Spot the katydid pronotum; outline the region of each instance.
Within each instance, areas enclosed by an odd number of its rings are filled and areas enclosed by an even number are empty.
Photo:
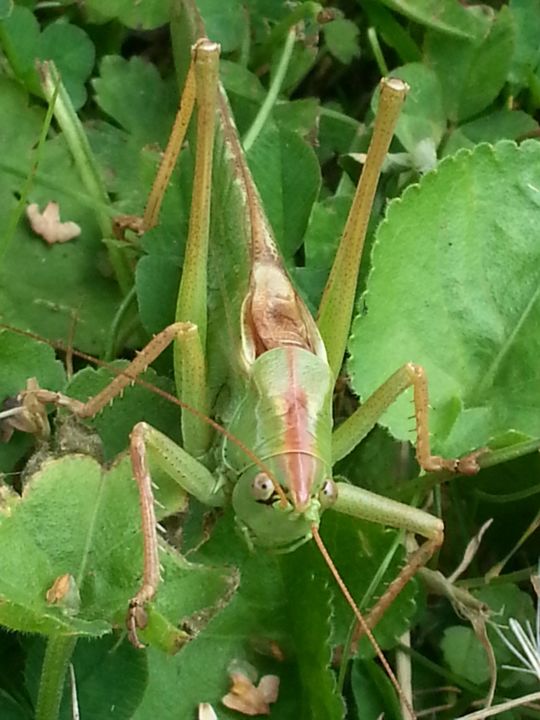
[[[211,507],[232,501],[242,531],[250,545],[282,551],[291,550],[313,537],[320,544],[318,529],[321,513],[327,509],[386,524],[423,536],[425,541],[367,616],[365,628],[373,627],[398,592],[443,542],[443,524],[439,518],[332,478],[332,465],[364,438],[387,406],[406,388],[413,386],[417,437],[416,457],[423,469],[476,472],[476,453],[459,460],[447,460],[431,454],[427,424],[428,404],[426,379],[421,368],[410,363],[399,370],[332,435],[332,400],[334,384],[341,368],[351,319],[360,258],[370,210],[380,170],[406,90],[405,83],[391,78],[382,82],[379,113],[366,163],[316,321],[312,318],[285,271],[245,160],[217,76],[219,47],[203,39],[195,47],[177,122],[142,223],[143,231],[156,224],[162,194],[184,136],[193,107],[197,103],[197,151],[191,220],[176,321],[157,335],[125,371],[100,394],[84,403],[47,390],[30,390],[21,397],[66,407],[81,417],[92,417],[116,396],[171,342],[176,341],[176,367],[182,399],[204,414],[210,409],[206,380],[206,270],[209,235],[210,194],[214,129],[217,112],[223,123],[228,152],[233,156],[245,201],[251,241],[249,287],[240,312],[241,344],[237,351],[243,371],[243,389],[220,449],[220,464],[230,482],[225,486],[199,458],[208,458],[213,439],[210,424],[186,409],[182,413],[183,449],[143,422],[135,427],[130,440],[134,474],[140,489],[145,544],[143,584],[130,603],[127,624],[132,643],[141,645],[137,632],[146,624],[144,606],[152,600],[159,582],[159,564],[149,458],[167,470],[185,491]]]

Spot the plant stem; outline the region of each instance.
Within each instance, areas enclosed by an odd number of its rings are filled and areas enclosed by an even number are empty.
[[[105,204],[110,204],[106,189],[101,178],[100,171],[81,123],[74,109],[69,96],[52,61],[45,61],[38,67],[44,93],[49,102],[56,86],[58,86],[58,95],[54,110],[55,117],[61,128],[84,185],[90,195],[96,202],[96,216],[103,238],[110,239],[114,237],[112,223],[109,214],[99,209]],[[133,274],[125,255],[122,250],[111,243],[108,247],[110,261],[122,293],[127,294],[133,283]]]
[[[266,97],[258,113],[243,140],[243,145],[245,152],[248,152],[261,132],[269,117],[279,94],[282,85],[291,59],[296,37],[296,32],[294,26],[288,32],[277,69],[271,83]]]
[[[29,173],[22,187],[17,205],[10,214],[8,226],[4,235],[0,242],[0,261],[7,250],[13,239],[20,219],[25,209],[28,196],[34,181],[50,126],[54,112],[55,105],[59,90],[59,83],[57,82],[54,87],[51,95],[49,99],[46,115],[42,126],[38,143],[34,155],[34,159]]]
[[[57,635],[49,638],[46,649],[39,686],[35,720],[54,720],[58,718],[67,669],[78,638],[71,636]]]
[[[122,323],[136,300],[136,289],[134,285],[125,296],[113,318],[108,335],[105,350],[104,359],[109,362],[116,357],[116,349],[118,345],[118,339]]]
[[[368,27],[367,36],[371,46],[373,54],[377,63],[380,72],[383,77],[388,76],[389,72],[378,38],[377,33],[374,27]]]

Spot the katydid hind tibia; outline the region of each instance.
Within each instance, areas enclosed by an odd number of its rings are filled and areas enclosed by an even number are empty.
[[[456,462],[431,455],[427,427],[427,388],[422,369],[411,364],[397,371],[339,431],[339,444],[332,441],[332,402],[334,383],[340,370],[350,323],[360,255],[378,175],[407,86],[399,80],[383,81],[380,112],[366,166],[321,307],[317,325],[292,284],[277,249],[241,149],[225,98],[217,85],[217,46],[204,40],[196,45],[194,68],[188,73],[188,107],[197,101],[197,155],[189,237],[177,311],[177,322],[158,334],[130,366],[99,395],[85,403],[45,390],[33,391],[25,396],[67,407],[80,417],[91,417],[125,388],[173,339],[177,341],[176,373],[182,399],[202,412],[208,412],[211,400],[206,386],[207,344],[206,271],[208,248],[212,147],[215,121],[236,174],[234,180],[244,200],[245,226],[249,229],[248,274],[238,316],[233,320],[239,330],[236,356],[241,392],[231,404],[227,437],[211,451],[212,438],[207,422],[186,409],[182,417],[184,449],[144,423],[137,425],[132,434],[131,453],[135,475],[140,485],[144,520],[145,562],[143,585],[131,603],[128,622],[132,642],[139,645],[138,634],[146,622],[145,608],[156,592],[160,574],[148,450],[152,460],[167,470],[184,490],[209,506],[222,506],[231,500],[241,528],[250,545],[290,551],[317,533],[321,512],[327,509],[404,528],[428,539],[368,615],[368,625],[373,625],[401,588],[442,542],[442,522],[431,515],[332,479],[332,466],[336,458],[336,447],[353,447],[370,430],[385,407],[407,387],[414,386],[418,462],[426,469],[476,470],[475,455]],[[157,185],[167,186],[167,179],[160,178]],[[188,126],[183,115],[179,126]],[[218,466],[219,479],[212,473]],[[180,112],[186,112],[185,98]]]

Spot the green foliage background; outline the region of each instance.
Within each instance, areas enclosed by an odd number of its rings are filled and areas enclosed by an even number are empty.
[[[411,88],[384,170],[372,216],[343,384],[335,395],[338,422],[405,361],[423,364],[430,380],[434,450],[456,456],[484,446],[500,450],[504,459],[540,437],[540,248],[537,230],[540,205],[540,152],[537,117],[540,104],[540,1],[520,0],[467,7],[456,0],[345,0],[326,5],[275,0],[201,0],[198,4],[208,36],[222,44],[221,76],[242,138],[248,133],[274,78],[290,27],[297,25],[297,36],[277,102],[246,155],[288,267],[310,307],[316,310],[371,135],[379,77],[389,72],[406,80]],[[178,408],[136,386],[95,421],[103,446],[97,459],[73,442],[74,428],[58,429],[53,446],[37,451],[30,437],[17,433],[0,450],[0,625],[0,718],[34,719],[45,644],[58,637],[77,637],[73,663],[82,718],[194,718],[198,702],[212,702],[220,718],[240,717],[219,704],[228,687],[227,667],[235,659],[282,678],[273,718],[400,718],[395,694],[367,643],[341,673],[332,651],[346,640],[352,617],[311,544],[283,557],[249,553],[229,513],[210,521],[196,502],[168,525],[163,581],[152,615],[156,633],[147,652],[131,649],[122,633],[123,617],[141,572],[137,497],[125,451],[129,430],[142,418],[179,440]],[[177,0],[88,0],[84,3],[2,0],[0,12],[0,321],[106,359],[125,358],[173,319],[189,214],[193,137],[182,155],[165,200],[160,226],[130,245],[113,237],[111,219],[119,213],[140,213],[175,113],[195,10]],[[528,579],[538,564],[538,539],[534,533],[512,554],[514,546],[537,521],[540,469],[537,452],[487,468],[474,478],[419,478],[410,447],[410,396],[403,397],[386,413],[377,429],[336,469],[350,481],[431,509],[446,520],[446,541],[435,565],[447,576],[458,566],[467,544],[489,517],[494,520],[458,586],[486,604],[493,624],[533,621],[535,600]],[[404,631],[411,627],[414,698],[417,709],[443,708],[427,717],[457,718],[487,695],[491,668],[477,631],[425,579],[407,586],[376,631],[391,659]],[[322,523],[324,538],[356,599],[368,607],[404,562],[395,533],[328,513]],[[33,376],[45,387],[85,398],[107,383],[110,372],[76,364],[73,379],[50,346],[3,329],[0,333],[0,400],[17,394]],[[102,191],[90,188],[56,119],[46,126],[47,109],[35,60],[54,60],[88,139]],[[229,350],[223,336],[221,287],[235,275],[235,259],[214,248],[209,283],[211,326],[209,362],[215,366],[216,415],[224,402],[219,363]],[[76,221],[83,230],[78,240],[49,247],[31,232],[23,213],[26,203],[59,202],[62,219]],[[491,626],[487,629],[498,668],[495,702],[536,690],[539,679],[502,667],[516,662]],[[233,223],[235,208],[228,206],[227,159],[221,158],[213,185],[218,225]],[[45,594],[57,577],[69,571],[78,591],[66,606],[50,605]],[[146,379],[171,392],[171,357],[166,352]],[[174,656],[163,638],[182,644],[181,622],[188,618],[201,632]],[[182,506],[175,487],[160,477],[161,501],[168,510]],[[540,717],[536,709],[507,712],[504,718]],[[59,716],[72,717],[66,690]]]

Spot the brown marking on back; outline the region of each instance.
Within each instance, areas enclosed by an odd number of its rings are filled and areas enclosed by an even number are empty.
[[[289,373],[288,389],[284,397],[285,403],[285,409],[284,418],[285,422],[284,445],[286,451],[281,457],[284,467],[285,474],[295,507],[299,510],[305,509],[309,502],[316,473],[318,460],[315,454],[313,444],[313,435],[309,427],[309,411],[307,394],[298,381],[296,363],[297,354],[291,349],[287,349],[287,362]]]

